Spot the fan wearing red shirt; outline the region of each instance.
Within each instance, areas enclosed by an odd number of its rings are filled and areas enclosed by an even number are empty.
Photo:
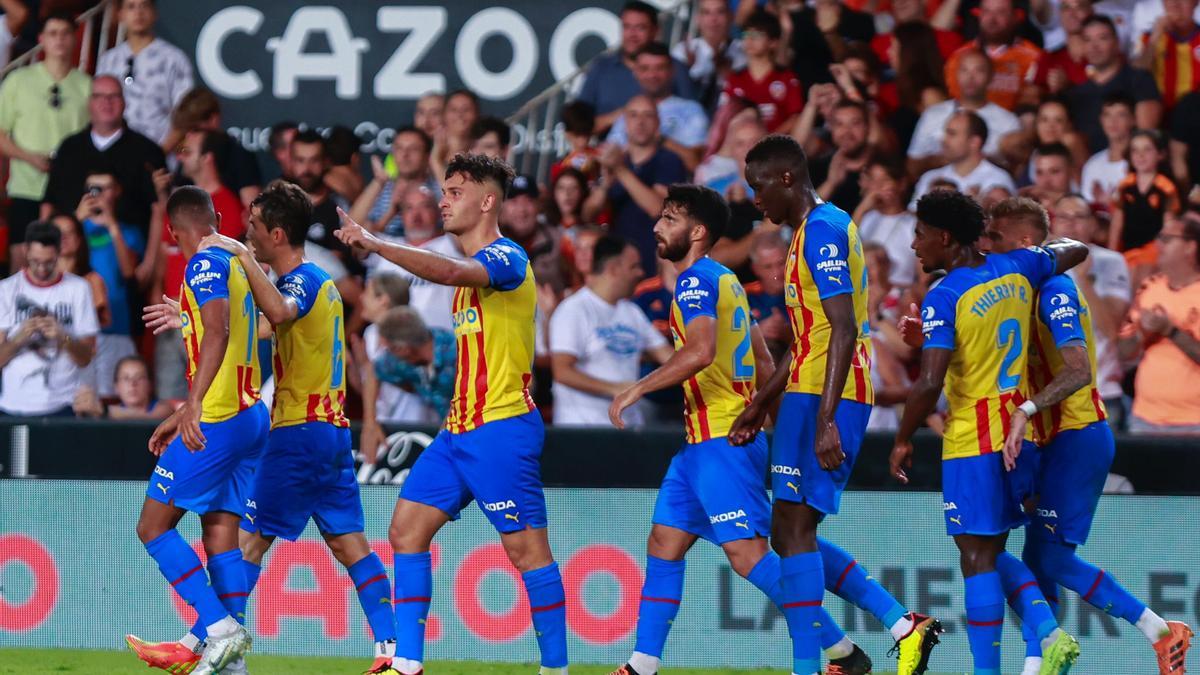
[[[1060,23],[1066,35],[1066,44],[1058,49],[1050,52],[1044,52],[1038,64],[1034,82],[1043,90],[1055,95],[1070,87],[1082,84],[1087,81],[1087,65],[1084,55],[1083,23],[1093,14],[1092,0],[1062,0],[1059,6]]]
[[[894,20],[894,27],[905,23],[916,22],[930,24],[926,11],[925,3],[920,0],[893,0],[890,11]],[[942,29],[934,26],[933,30],[939,51],[943,59],[948,59],[965,41],[960,32]],[[895,39],[893,32],[887,33],[877,33],[872,39],[870,45],[882,64],[889,62],[889,52]]]
[[[747,59],[747,67],[729,75],[721,99],[721,114],[731,107],[739,108],[738,104],[756,107],[763,123],[769,132],[790,130],[805,104],[800,83],[795,74],[776,65],[774,55],[782,33],[778,18],[763,11],[756,11],[746,22],[742,38],[742,46]],[[728,118],[722,120],[727,124]]]

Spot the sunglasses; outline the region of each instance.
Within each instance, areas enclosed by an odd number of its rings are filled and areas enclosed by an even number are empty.
[[[135,81],[134,64],[134,57],[130,56],[126,63],[126,73],[124,79],[124,83],[127,85],[131,84]]]
[[[49,103],[52,108],[57,109],[61,107],[62,103],[61,90],[59,84],[53,84],[50,89],[50,94]]]

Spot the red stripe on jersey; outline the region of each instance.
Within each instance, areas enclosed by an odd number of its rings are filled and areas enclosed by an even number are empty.
[[[989,400],[985,398],[977,401],[975,407],[978,441],[981,454],[985,454],[993,452],[989,416]]]
[[[855,401],[865,403],[867,398],[865,377],[863,365],[865,347],[860,344],[856,349],[851,366],[851,370],[854,376],[855,390]]]
[[[999,397],[998,408],[1001,420],[1001,424],[1004,437],[1006,438],[1011,428],[1011,420],[1012,410],[1023,402],[1023,397],[1020,392],[1013,392],[1015,393],[1003,394]]]
[[[532,376],[531,372],[522,373],[522,393],[529,411],[532,411],[536,408],[535,403],[529,391],[529,386],[531,382]]]
[[[476,334],[477,357],[476,362],[478,369],[474,379],[476,400],[472,420],[475,427],[484,424],[483,415],[488,387],[487,368],[483,327],[484,318],[482,314],[482,308],[479,302],[478,293],[471,291],[471,305],[477,312],[480,329]]]
[[[694,411],[696,415],[699,428],[700,436],[699,440],[704,441],[710,440],[710,430],[707,415],[707,409],[698,383],[694,376],[688,379],[688,384],[692,394],[696,407]]]
[[[321,402],[321,397],[317,394],[309,394],[306,406],[306,422],[313,422],[318,421],[318,416],[317,412]]]
[[[1168,35],[1163,37],[1156,46],[1163,61],[1163,78],[1162,95],[1164,105],[1169,108],[1174,104],[1175,85],[1178,67],[1177,58],[1177,50],[1172,48],[1174,44]]]
[[[1097,417],[1097,421],[1104,421],[1107,417],[1106,411],[1101,402],[1101,397],[1100,393],[1096,387],[1092,387],[1091,392],[1091,398]]]
[[[466,336],[458,337],[457,353],[457,362],[456,366],[459,379],[456,389],[455,398],[451,403],[457,407],[454,414],[456,431],[460,433],[465,431],[465,426],[467,399],[467,383],[469,379],[469,365],[468,342]]]
[[[323,397],[322,402],[325,415],[325,421],[330,424],[334,424],[336,417],[334,411],[332,400],[327,392]]]
[[[276,382],[277,384],[283,381],[284,375],[283,361],[279,352],[275,349],[273,356],[274,371]]]
[[[813,324],[813,314],[804,303],[802,289],[798,289],[799,310],[801,319],[801,329],[793,343],[792,382],[799,382],[799,370],[811,352],[812,347],[810,334]]]

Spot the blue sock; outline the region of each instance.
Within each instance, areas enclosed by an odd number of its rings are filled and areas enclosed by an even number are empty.
[[[431,553],[425,552],[412,554],[394,554],[394,576],[395,592],[394,605],[397,642],[395,656],[417,661],[423,661],[424,638],[432,591],[432,570]]]
[[[1036,545],[1035,550],[1041,567],[1053,581],[1079,594],[1082,599],[1111,615],[1135,624],[1146,609],[1146,605],[1131,594],[1106,572],[1080,558],[1072,545],[1043,541]]]
[[[777,554],[769,550],[750,572],[746,579],[766,595],[782,612],[781,562]],[[846,634],[822,606],[820,622],[821,626],[820,635],[820,642],[822,649],[826,649],[841,641]]]
[[[1049,604],[1045,599],[1033,574],[1020,559],[1007,552],[1001,552],[996,561],[996,572],[1000,575],[1003,591],[1009,604],[1021,619],[1023,636],[1027,637],[1030,633],[1039,641],[1050,635],[1059,626]]]
[[[678,613],[683,590],[686,565],[685,560],[669,561],[648,555],[645,580],[640,598],[636,636],[635,651],[657,658],[661,658],[672,623]],[[752,584],[756,570],[751,573]]]
[[[208,571],[214,589],[231,616],[241,624],[245,624],[247,599],[249,595],[241,550],[236,548],[208,558]]]
[[[824,578],[822,557],[818,551],[781,558],[781,583],[784,599],[783,610],[793,644],[793,672],[802,675],[820,672],[821,655],[820,630],[822,623],[822,600],[824,593]]]
[[[850,554],[833,543],[818,536],[817,542],[824,566],[824,576],[826,589],[876,617],[886,628],[890,628],[908,613],[906,609],[859,565]]]
[[[247,592],[248,595],[252,593],[256,585],[262,570],[260,565],[251,562],[243,559],[243,568],[246,576]],[[204,623],[198,618],[192,627],[189,632],[201,641],[207,639],[207,629]],[[244,625],[246,621],[240,620]]]
[[[197,555],[187,544],[176,530],[171,529],[144,545],[146,550],[159,566],[160,571],[179,595],[197,611],[201,624],[208,626],[230,615],[209,582],[209,579]]]
[[[1000,651],[1005,605],[1002,584],[998,573],[993,571],[965,578],[965,600],[967,619],[967,630],[970,649],[973,658],[975,675],[1000,675]]]
[[[546,668],[562,668],[568,666],[566,624],[565,591],[557,562],[552,562],[547,566],[523,573],[522,577],[530,605],[532,619],[541,656],[541,665]]]
[[[373,551],[347,569],[356,589],[357,595],[375,640],[379,642],[396,639],[395,617],[391,602],[391,589],[385,567],[378,556]]]

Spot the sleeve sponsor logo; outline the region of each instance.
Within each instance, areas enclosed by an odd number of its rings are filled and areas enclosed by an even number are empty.
[[[1066,305],[1071,301],[1068,295],[1064,293],[1058,293],[1051,297],[1051,305],[1056,306]]]
[[[699,278],[694,276],[690,276],[684,278],[680,280],[679,284],[682,288],[687,289],[692,289],[696,288],[699,284]]]
[[[192,271],[196,273],[203,272],[207,270],[211,267],[211,262],[206,259],[202,259],[195,262],[192,266]]]
[[[702,301],[711,296],[709,290],[698,288],[690,288],[680,292],[677,296],[677,302],[681,305],[696,309],[700,309],[702,305]]]
[[[212,282],[222,279],[223,275],[218,271],[205,271],[197,273],[193,273],[188,281],[188,285],[193,288],[207,292],[211,292],[210,286]],[[200,261],[206,264],[208,261]]]

